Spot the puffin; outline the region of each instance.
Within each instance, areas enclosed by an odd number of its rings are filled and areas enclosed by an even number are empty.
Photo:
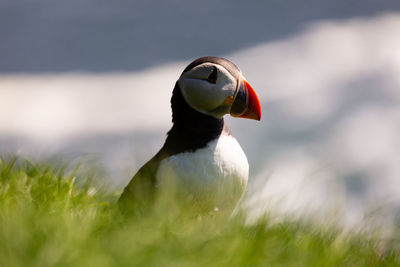
[[[171,103],[172,115],[172,126],[161,149],[145,164],[138,171],[123,190],[118,202],[121,212],[131,214],[147,210],[161,192],[172,192],[179,203],[194,210],[201,215],[217,211],[228,213],[233,211],[245,190],[249,174],[249,165],[246,156],[237,140],[233,136],[226,125],[223,116],[229,114],[234,117],[257,120],[261,120],[261,105],[255,90],[244,77],[240,69],[232,62],[224,58],[207,56],[196,59],[185,68],[176,83],[172,93]]]

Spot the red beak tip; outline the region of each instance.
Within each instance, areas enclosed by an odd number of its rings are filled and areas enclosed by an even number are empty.
[[[254,119],[258,121],[260,121],[261,117],[261,105],[258,97],[255,91],[252,87],[248,82],[244,80],[245,86],[249,93],[249,109],[251,117],[248,118]]]
[[[258,97],[255,91],[252,87],[247,81],[243,79],[243,82],[244,88],[246,92],[244,95],[242,92],[241,98],[237,98],[235,101],[239,99],[242,99],[238,103],[242,104],[238,106],[245,108],[241,114],[240,114],[231,111],[231,115],[235,117],[237,117],[251,119],[259,121],[261,120],[261,105]],[[235,105],[236,101],[232,104]],[[245,98],[243,97],[245,94]]]

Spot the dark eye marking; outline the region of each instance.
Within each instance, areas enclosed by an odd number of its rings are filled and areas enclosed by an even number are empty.
[[[209,76],[208,75],[207,81],[214,84],[216,83],[218,76],[218,71],[217,67],[213,66],[213,70]]]

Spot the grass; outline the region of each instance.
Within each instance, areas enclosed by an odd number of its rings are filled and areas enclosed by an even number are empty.
[[[390,246],[382,250],[377,239],[369,238],[356,233],[344,235],[339,229],[315,226],[310,223],[288,221],[279,223],[272,223],[268,216],[250,225],[245,223],[244,216],[238,215],[227,221],[216,217],[188,218],[184,216],[174,207],[173,202],[163,202],[156,205],[152,211],[140,217],[124,218],[120,215],[115,203],[119,193],[111,193],[94,188],[77,169],[70,171],[54,164],[33,164],[27,160],[0,158],[0,266],[188,266],[400,266],[399,252]]]

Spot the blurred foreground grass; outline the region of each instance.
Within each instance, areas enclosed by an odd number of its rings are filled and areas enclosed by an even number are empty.
[[[289,222],[273,223],[266,217],[253,224],[246,224],[244,216],[238,215],[228,221],[221,222],[215,217],[207,217],[192,219],[186,219],[168,202],[161,203],[145,216],[126,219],[120,215],[115,203],[119,193],[112,193],[93,188],[76,170],[67,172],[65,168],[50,163],[34,164],[28,161],[10,157],[0,159],[0,266],[195,266],[384,266],[400,266],[399,252],[390,247],[382,248],[378,240],[365,237],[359,234],[343,234],[336,228],[320,227],[302,222]]]

